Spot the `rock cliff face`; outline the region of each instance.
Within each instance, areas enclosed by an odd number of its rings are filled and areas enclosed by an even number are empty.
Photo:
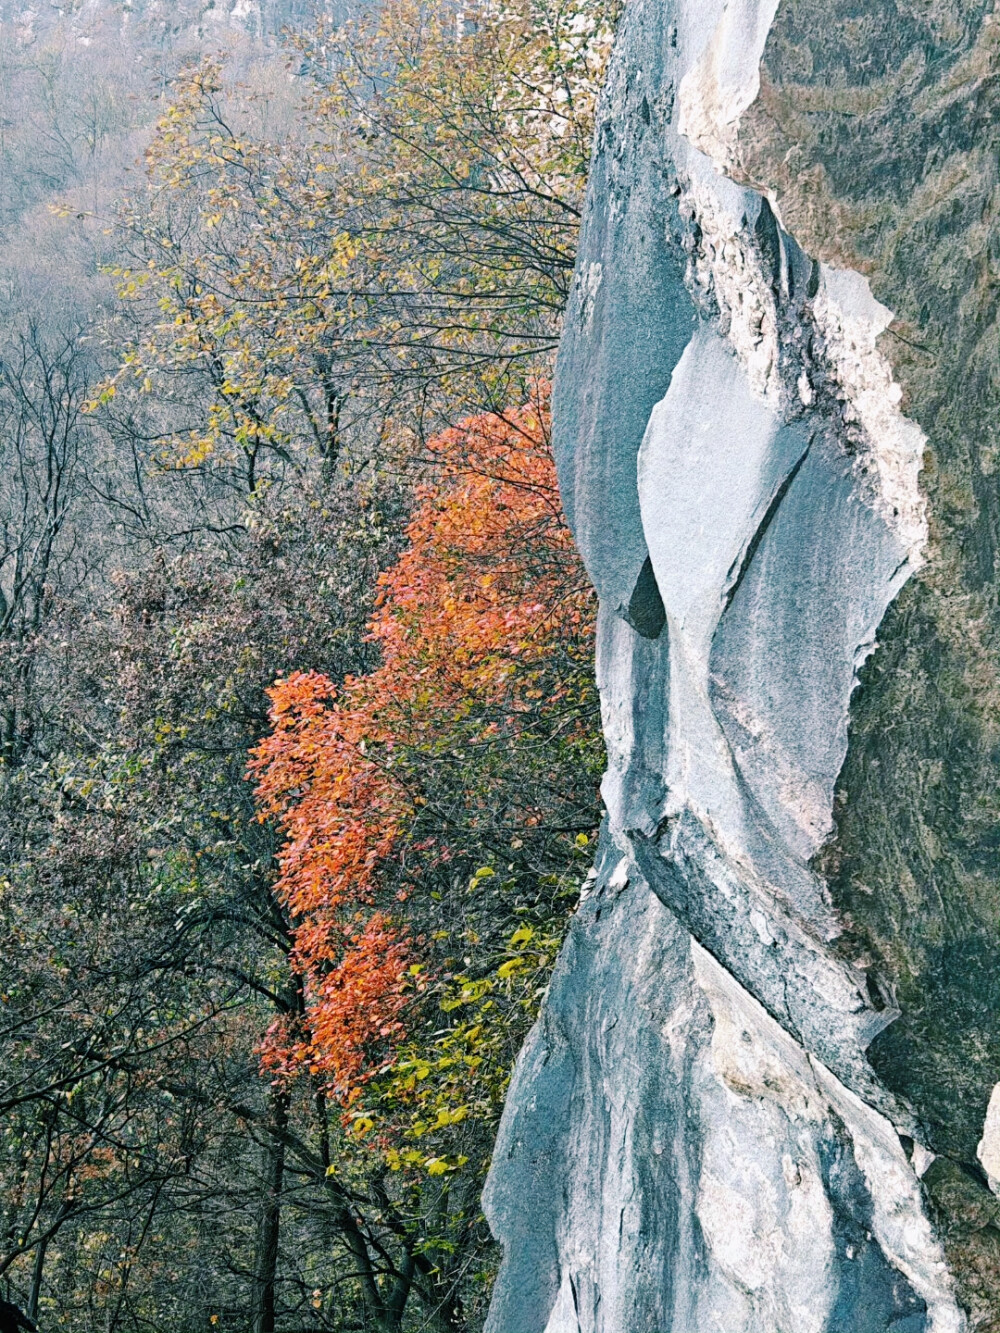
[[[988,3],[908,0],[629,0],[603,100],[577,272],[560,357],[555,403],[556,450],[566,510],[601,600],[598,665],[609,754],[602,854],[512,1086],[485,1198],[505,1255],[488,1326],[491,1333],[885,1333],[1000,1330],[1000,996],[1000,485],[997,289],[1000,272],[1000,25]]]

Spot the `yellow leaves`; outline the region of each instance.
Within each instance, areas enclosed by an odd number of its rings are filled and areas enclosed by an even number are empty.
[[[83,408],[84,414],[90,414],[110,404],[117,392],[116,386],[112,381],[104,385],[96,396],[86,401]]]
[[[450,1012],[466,1005],[477,1003],[489,995],[494,986],[491,978],[481,978],[475,981],[471,981],[463,977],[459,982],[458,987],[441,1001],[441,1007],[444,1012]]]
[[[188,446],[173,458],[172,465],[177,468],[196,467],[204,463],[213,453],[215,446],[215,438],[211,435],[199,436],[195,434],[189,437]]]
[[[354,1139],[362,1139],[375,1128],[375,1122],[373,1118],[366,1114],[359,1114],[354,1117],[349,1126],[348,1132]]]
[[[438,1177],[459,1171],[468,1164],[469,1158],[463,1154],[457,1154],[453,1156],[435,1156],[425,1154],[415,1149],[400,1150],[390,1148],[385,1155],[386,1162],[391,1170],[398,1171],[407,1168],[426,1171],[430,1177]]]
[[[438,1110],[437,1118],[432,1128],[436,1130],[460,1123],[468,1117],[469,1111],[468,1106],[460,1106],[454,1109],[443,1107]]]
[[[382,1150],[389,1169],[442,1177],[462,1171],[471,1163],[467,1150],[478,1139],[484,1127],[492,1127],[499,1113],[510,1074],[509,1026],[512,1012],[533,1012],[558,942],[527,922],[514,931],[508,943],[510,954],[489,977],[457,977],[440,1001],[441,1010],[452,1017],[450,1026],[402,1052],[393,1065],[367,1089],[364,1099],[384,1117],[385,1130],[395,1125],[395,1142]],[[499,985],[508,996],[502,1006],[497,1002]],[[369,1109],[362,1114],[374,1119],[376,1111]]]
[[[329,258],[324,266],[323,275],[327,281],[344,276],[352,262],[357,259],[361,252],[361,240],[342,230],[331,239]]]
[[[416,1168],[422,1167],[427,1160],[424,1154],[415,1149],[400,1151],[396,1149],[389,1149],[386,1154],[386,1160],[391,1170],[398,1171],[405,1167]]]

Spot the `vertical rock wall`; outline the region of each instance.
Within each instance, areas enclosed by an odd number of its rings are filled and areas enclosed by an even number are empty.
[[[604,97],[575,284],[560,355],[555,402],[556,449],[566,510],[601,600],[598,665],[609,754],[602,855],[512,1086],[485,1199],[505,1255],[488,1327],[494,1333],[895,1333],[1000,1328],[1000,1090],[1000,794],[997,427],[996,218],[1000,213],[999,29],[987,4],[923,0],[629,0]]]

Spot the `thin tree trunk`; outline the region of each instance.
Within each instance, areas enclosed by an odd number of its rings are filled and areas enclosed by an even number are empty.
[[[276,1284],[280,1230],[281,1195],[285,1160],[285,1148],[282,1136],[287,1127],[289,1106],[288,1093],[275,1089],[272,1094],[271,1113],[272,1135],[263,1150],[263,1185],[254,1259],[251,1325],[251,1333],[275,1333]]]
[[[45,1261],[50,1238],[47,1237],[40,1241],[36,1249],[32,1274],[32,1281],[27,1308],[27,1314],[34,1322],[37,1318],[40,1294],[42,1284]]]

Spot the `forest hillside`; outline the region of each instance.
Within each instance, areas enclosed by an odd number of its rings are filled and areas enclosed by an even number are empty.
[[[0,1289],[43,1330],[174,1333],[481,1329],[499,1258],[479,1205],[507,1083],[592,862],[603,754],[593,663],[594,598],[563,520],[549,444],[549,383],[583,205],[595,107],[617,15],[610,0],[514,0],[504,6],[387,0],[380,5],[94,3],[0,8]]]

